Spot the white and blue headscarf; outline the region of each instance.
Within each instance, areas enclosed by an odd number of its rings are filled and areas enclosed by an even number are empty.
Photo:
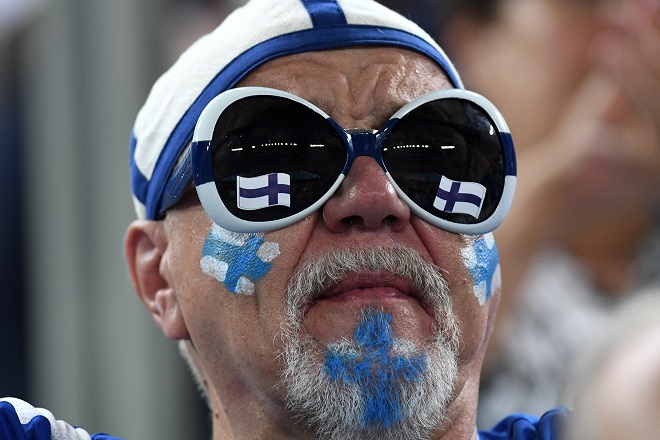
[[[449,59],[433,39],[416,24],[372,0],[250,0],[246,5],[236,10],[216,29],[193,44],[154,85],[136,120],[130,142],[131,183],[137,215],[142,219],[159,219],[167,198],[178,197],[184,192],[189,182],[169,182],[171,172],[192,138],[194,127],[201,112],[211,99],[233,86],[252,70],[271,59],[292,54],[357,46],[388,46],[409,49],[427,56],[442,67],[455,87],[463,88],[460,77]]]

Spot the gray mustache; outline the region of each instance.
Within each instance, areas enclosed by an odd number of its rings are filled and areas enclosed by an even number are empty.
[[[446,316],[451,309],[451,301],[447,282],[442,274],[441,268],[424,260],[418,252],[406,246],[396,244],[391,246],[362,249],[339,249],[325,253],[318,258],[307,262],[292,274],[288,284],[286,314],[294,323],[302,306],[314,300],[317,296],[331,285],[339,282],[350,273],[361,272],[388,272],[395,276],[408,278],[420,295],[420,299],[433,305],[436,312]]]

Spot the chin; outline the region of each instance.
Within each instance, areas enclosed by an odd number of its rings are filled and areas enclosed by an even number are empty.
[[[425,339],[423,343],[397,338],[392,331],[392,316],[381,310],[370,308],[364,311],[351,339],[345,338],[337,342],[324,344],[310,335],[302,336],[300,332],[284,332],[285,349],[281,352],[285,365],[279,385],[285,393],[288,408],[307,429],[313,429],[320,438],[337,439],[421,439],[426,438],[444,421],[447,409],[454,399],[453,390],[458,377],[458,358],[456,344],[439,337]]]

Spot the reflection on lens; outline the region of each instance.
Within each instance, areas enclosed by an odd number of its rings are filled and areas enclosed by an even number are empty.
[[[267,96],[251,96],[234,102],[221,114],[216,124],[212,141],[214,179],[223,203],[233,215],[248,221],[269,221],[291,216],[309,207],[328,191],[340,174],[346,161],[346,152],[342,140],[323,116],[301,104],[283,97]],[[246,187],[237,185],[237,176],[242,178],[240,183],[247,182]],[[253,208],[245,209],[240,206],[249,206]],[[282,201],[288,199],[288,205]]]
[[[391,130],[383,145],[382,155],[384,164],[399,187],[421,208],[441,218],[458,223],[478,223],[489,217],[495,209],[501,196],[504,184],[504,172],[503,153],[498,132],[489,116],[477,105],[469,101],[454,98],[432,101],[421,105],[402,117]]]

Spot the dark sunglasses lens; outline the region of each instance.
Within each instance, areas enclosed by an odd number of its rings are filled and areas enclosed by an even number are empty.
[[[503,149],[497,128],[487,113],[480,106],[466,100],[452,98],[432,101],[418,107],[403,117],[394,125],[383,146],[383,161],[395,182],[414,202],[428,212],[440,218],[457,223],[468,224],[480,223],[492,215],[500,200],[504,185],[504,166]]]
[[[225,109],[218,119],[213,135],[212,144],[214,180],[222,201],[230,212],[237,217],[249,221],[268,221],[280,219],[296,214],[309,207],[328,191],[341,173],[347,157],[343,141],[324,117],[299,103],[285,98],[272,96],[250,96],[237,101]]]

